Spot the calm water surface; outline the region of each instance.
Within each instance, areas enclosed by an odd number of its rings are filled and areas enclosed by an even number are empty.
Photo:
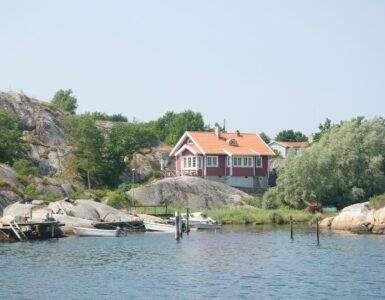
[[[89,299],[176,298],[191,299],[214,298],[240,298],[343,299],[366,299],[385,298],[385,240],[383,236],[345,235],[322,233],[320,247],[315,247],[315,234],[313,229],[305,227],[296,229],[294,242],[290,241],[288,227],[226,227],[218,232],[195,232],[178,243],[169,234],[149,233],[132,234],[123,238],[79,238],[73,237],[52,241],[6,244],[0,244],[0,266],[1,274],[0,299]]]

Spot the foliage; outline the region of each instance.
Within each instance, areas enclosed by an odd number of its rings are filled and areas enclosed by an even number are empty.
[[[385,194],[380,194],[382,195],[378,195],[370,197],[370,199],[369,199],[371,207],[375,209],[379,209],[383,207],[385,207]]]
[[[272,187],[274,188],[270,188],[263,196],[262,207],[265,209],[275,209],[279,207],[282,202],[281,202],[278,189],[276,188],[278,187]]]
[[[319,124],[318,128],[319,130],[318,132],[314,134],[313,141],[315,142],[319,141],[322,136],[326,133],[330,131],[333,127],[338,126],[334,124],[333,125],[329,118],[325,118],[327,119],[324,122],[324,123]]]
[[[385,149],[385,121],[381,118],[366,120],[362,118],[357,118],[350,121],[343,122],[337,127],[333,127],[321,137],[320,141],[296,156],[289,156],[284,167],[279,170],[277,184],[277,199],[293,207],[301,208],[312,202],[317,202],[325,206],[334,206],[340,209],[345,206],[362,201],[374,195],[385,193],[385,163],[384,159]]]
[[[108,165],[104,163],[103,156],[104,137],[100,129],[96,127],[93,119],[89,116],[81,115],[83,116],[73,116],[75,115],[67,117],[64,121],[64,125],[67,130],[67,137],[70,143],[73,147],[74,159],[72,162],[72,166],[81,177],[86,180],[89,188],[94,184],[97,185],[104,183],[110,174]]]
[[[30,175],[37,176],[38,174],[38,169],[31,161],[24,159],[19,159],[14,162],[12,166],[13,168],[18,174],[23,175]]]
[[[277,149],[273,149],[274,155],[274,157],[281,157],[282,155],[282,153]]]
[[[72,114],[74,114],[77,108],[77,98],[72,94],[72,90],[70,89],[66,90],[60,89],[61,90],[57,91],[51,101],[51,102],[56,108],[64,110]]]
[[[177,114],[171,111],[168,112],[163,116],[157,120],[156,125],[156,129],[160,140],[168,144],[172,145],[176,143],[185,131],[202,131],[206,129],[201,113],[196,113],[190,110],[185,111]]]
[[[16,116],[13,112],[4,109],[0,109],[0,162],[12,164],[15,160],[24,158],[26,155],[26,145],[22,138],[22,129],[21,125]]]
[[[278,133],[275,139],[277,141],[291,141],[295,142],[308,141],[308,139],[306,135],[299,131],[294,132],[291,128],[290,130],[284,130]]]
[[[247,197],[246,197],[242,199],[245,204],[251,206],[261,208],[261,206],[262,202],[260,198],[255,197],[251,196]]]
[[[131,206],[132,202],[132,200],[130,196],[123,191],[122,191],[118,189],[117,190],[109,193],[108,196],[108,200],[107,204],[115,208],[120,209],[124,208],[128,208]]]
[[[85,115],[88,115],[95,120],[107,121],[116,122],[128,122],[128,121],[127,117],[126,117],[121,114],[117,114],[109,115],[105,113],[101,112],[86,112]]]
[[[258,208],[238,207],[228,208],[212,209],[207,212],[210,217],[214,219],[223,224],[271,224],[273,223],[278,224],[289,223],[291,216],[295,222],[307,222],[313,219],[313,215],[303,210],[298,210],[286,208],[281,208],[273,210],[270,210]]]
[[[266,133],[262,132],[259,134],[262,139],[263,139],[266,144],[269,144],[271,141],[271,139]]]

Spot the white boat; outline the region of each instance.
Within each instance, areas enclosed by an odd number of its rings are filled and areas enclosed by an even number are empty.
[[[221,227],[216,221],[206,215],[205,213],[201,212],[197,212],[189,214],[189,224],[192,228],[201,229],[217,229]],[[180,215],[182,216],[184,222],[187,222],[186,217],[188,216],[185,214]]]
[[[171,233],[175,233],[176,230],[174,225],[165,224],[152,222],[147,221],[143,221],[144,224],[147,231],[154,231]]]
[[[78,236],[83,237],[115,237],[119,236],[120,230],[118,229],[112,230],[100,229],[92,228],[78,227],[74,227],[75,234]]]

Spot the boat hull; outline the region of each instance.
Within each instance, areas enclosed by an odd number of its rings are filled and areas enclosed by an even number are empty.
[[[145,222],[143,222],[147,231],[168,232],[166,233],[175,233],[175,226],[166,224],[157,223],[144,221]]]
[[[75,234],[78,236],[83,237],[115,237],[119,236],[119,230],[110,230],[100,229],[90,228],[78,227],[74,227]]]

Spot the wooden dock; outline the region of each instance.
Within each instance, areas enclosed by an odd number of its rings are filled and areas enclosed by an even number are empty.
[[[19,222],[11,221],[5,224],[0,224],[0,241],[6,241],[10,242],[17,241],[40,240],[54,238],[58,238],[63,236],[62,232],[60,229],[60,227],[65,225],[59,222],[55,221],[34,221],[33,220],[29,221]]]

